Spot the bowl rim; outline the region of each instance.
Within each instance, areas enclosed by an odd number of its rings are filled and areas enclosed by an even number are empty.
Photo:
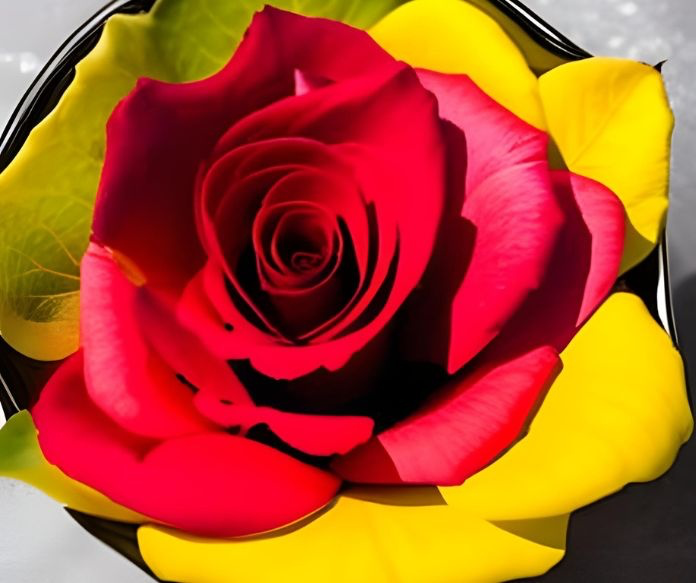
[[[75,30],[56,51],[37,75],[18,103],[0,135],[0,174],[9,165],[20,150],[33,128],[51,112],[75,75],[75,67],[97,43],[105,23],[112,16],[119,13],[137,13],[151,9],[156,0],[112,0]],[[679,347],[674,313],[669,270],[669,252],[665,228],[660,244],[638,267],[627,274],[626,279],[634,278],[641,290],[636,292],[646,304],[652,315],[670,335],[675,346]],[[518,0],[485,0],[492,6],[516,23],[539,45],[553,54],[569,61],[591,57],[592,54],[579,47]],[[161,581],[148,567],[134,542],[136,535],[132,526],[89,516],[75,511],[67,511],[87,531],[113,548],[156,581]],[[7,418],[21,409],[0,367],[0,402]],[[0,351],[5,343],[0,336]],[[688,391],[690,405],[693,411],[690,392]]]

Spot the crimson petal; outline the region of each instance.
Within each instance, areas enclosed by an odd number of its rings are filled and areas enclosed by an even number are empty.
[[[530,295],[501,333],[499,339],[489,346],[492,351],[524,350],[541,345],[553,345],[560,353],[573,337],[579,328],[610,292],[618,276],[623,247],[625,223],[625,211],[621,202],[608,188],[597,182],[566,171],[554,171],[552,175],[555,192],[565,216],[565,222],[544,278],[537,290]]]
[[[471,192],[482,182],[499,171],[515,165],[546,160],[548,137],[546,133],[530,125],[505,108],[480,89],[468,76],[442,73],[420,69],[416,71],[423,86],[435,94],[439,104],[441,117],[453,123],[465,133],[467,144],[467,163],[466,192]]]
[[[211,426],[194,411],[191,393],[176,378],[175,373],[155,354],[150,350],[140,332],[135,310],[135,299],[139,289],[126,278],[108,252],[92,242],[81,262],[81,338],[85,352],[84,373],[88,393],[101,410],[129,431],[145,436],[164,438],[208,430]]]
[[[423,346],[415,329],[406,334],[418,347],[408,349],[436,362],[445,361],[449,373],[457,371],[489,343],[542,280],[563,218],[552,187],[546,155],[547,136],[518,118],[486,95],[467,76],[449,75],[420,70],[419,76],[424,85],[438,96],[442,117],[465,133],[465,146],[460,145],[453,129],[449,129],[450,165],[455,169],[466,164],[466,175],[449,181],[450,214],[460,220],[444,223],[423,290],[415,305],[411,320],[413,328],[423,328],[425,319],[437,337],[450,338],[445,356],[438,354],[442,349],[436,342]],[[459,257],[453,254],[454,245],[458,246]],[[472,249],[471,256],[467,256],[467,247]]]

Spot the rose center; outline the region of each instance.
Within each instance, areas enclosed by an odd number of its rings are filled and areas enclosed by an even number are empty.
[[[277,225],[271,240],[271,253],[283,271],[306,275],[313,274],[322,269],[330,258],[333,252],[333,229],[331,224],[327,224],[327,217],[322,213],[314,209],[304,209],[289,212],[283,216]]]
[[[313,272],[321,264],[322,258],[322,254],[301,251],[297,251],[292,254],[291,261],[291,266],[294,271],[301,272]]]
[[[319,205],[303,202],[293,202],[274,205],[264,209],[258,214],[254,227],[254,249],[260,279],[276,288],[284,290],[300,290],[315,287],[332,274],[340,257],[342,244],[335,217]]]

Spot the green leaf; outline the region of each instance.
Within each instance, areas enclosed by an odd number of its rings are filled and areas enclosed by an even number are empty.
[[[399,4],[400,0],[234,0],[159,0],[148,14],[114,16],[108,21],[98,45],[78,66],[76,76],[53,112],[33,130],[19,155],[0,176],[0,333],[10,345],[27,356],[41,360],[57,360],[73,352],[78,347],[79,293],[79,262],[88,242],[93,205],[104,155],[105,125],[114,107],[133,87],[139,77],[148,77],[173,82],[186,82],[206,77],[222,67],[231,57],[254,13],[268,3],[303,14],[330,18],[367,28]]]

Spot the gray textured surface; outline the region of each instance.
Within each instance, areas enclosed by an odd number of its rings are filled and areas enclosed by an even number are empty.
[[[624,56],[653,63],[668,59],[664,69],[677,120],[674,144],[673,197],[669,228],[673,266],[673,279],[679,322],[685,349],[696,354],[696,285],[696,229],[692,224],[696,219],[696,166],[692,160],[696,142],[696,87],[693,80],[696,69],[696,2],[691,0],[526,0],[527,5],[578,44],[596,54]],[[10,583],[143,583],[150,580],[116,554],[82,531],[57,505],[41,494],[17,482],[0,479],[0,581]],[[0,4],[0,127],[4,124],[13,107],[40,67],[70,32],[103,4],[103,0],[25,0],[18,2],[3,0]]]
[[[689,0],[524,0],[525,4],[577,44],[594,54],[620,56],[639,60],[652,64],[667,60],[663,70],[676,119],[676,125],[673,143],[672,202],[669,218],[673,287],[676,291],[691,279],[696,271],[696,230],[693,225],[696,218],[696,167],[693,160],[696,143],[696,84],[693,77],[696,72],[696,2]],[[689,309],[680,297],[680,308]]]

